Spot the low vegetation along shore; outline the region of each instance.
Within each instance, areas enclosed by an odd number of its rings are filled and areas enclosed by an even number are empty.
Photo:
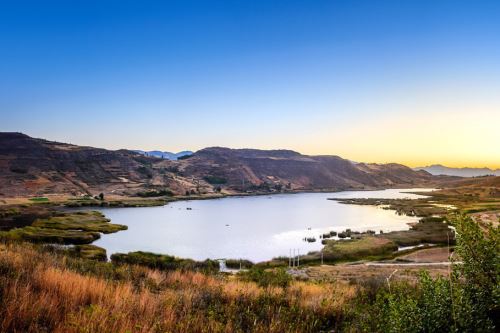
[[[499,229],[489,224],[484,230],[469,217],[457,216],[453,221],[458,233],[456,252],[462,263],[453,266],[451,274],[445,278],[432,278],[426,273],[421,274],[417,283],[413,282],[373,278],[351,282],[333,281],[301,281],[293,278],[281,268],[263,270],[257,266],[237,275],[229,275],[191,265],[171,266],[172,258],[154,257],[148,266],[128,256],[112,262],[100,262],[79,257],[69,249],[12,241],[0,242],[0,331],[11,332],[210,332],[317,332],[322,331],[365,332],[442,332],[471,331],[494,332],[499,317],[498,298],[499,265],[497,256],[500,244]]]
[[[113,224],[101,213],[96,211],[64,212],[51,211],[47,213],[49,216],[35,218],[31,225],[27,226],[10,229],[9,231],[0,231],[0,238],[8,240],[22,240],[43,243],[70,244],[88,244],[100,238],[100,233],[111,233],[127,229],[128,226]],[[13,211],[13,219],[22,216]]]
[[[325,246],[322,251],[309,254],[301,258],[302,262],[311,264],[320,262],[331,263],[360,260],[375,260],[392,259],[401,254],[400,247],[410,247],[422,245],[443,246],[451,246],[451,251],[455,242],[455,231],[451,228],[450,215],[456,213],[468,214],[480,225],[484,222],[498,225],[500,206],[500,194],[496,187],[458,187],[458,188],[438,190],[439,191],[417,193],[427,197],[416,199],[344,199],[330,198],[343,204],[358,205],[369,205],[378,206],[384,209],[394,210],[397,214],[420,217],[419,222],[411,225],[409,230],[375,234],[375,231],[359,232],[348,230],[335,234],[338,239],[329,239],[332,235],[320,235]],[[414,251],[410,249],[402,253]]]
[[[0,331],[27,332],[51,331],[58,332],[176,332],[180,331],[211,332],[445,332],[471,331],[494,332],[498,326],[499,310],[499,200],[490,190],[441,190],[426,198],[414,200],[389,199],[342,199],[343,204],[368,204],[394,210],[398,213],[419,216],[421,220],[406,231],[382,233],[373,231],[359,232],[348,230],[317,235],[324,245],[324,250],[301,257],[302,268],[288,270],[288,257],[256,264],[243,260],[226,260],[227,268],[244,269],[235,274],[219,272],[219,262],[212,260],[198,261],[145,252],[113,254],[108,262],[105,250],[90,244],[103,233],[119,232],[127,227],[111,223],[101,212],[89,211],[60,210],[59,205],[82,206],[139,206],[143,201],[111,200],[107,198],[86,198],[54,204],[54,200],[37,199],[28,204],[0,206]],[[415,259],[436,256],[440,262],[448,262],[451,251],[455,260],[449,265],[435,266]],[[428,244],[424,247],[398,251],[401,247]],[[159,199],[148,199],[146,205],[159,203]],[[429,266],[411,266],[415,263]]]

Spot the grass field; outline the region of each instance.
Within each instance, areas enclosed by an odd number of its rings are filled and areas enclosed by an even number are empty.
[[[410,230],[404,231],[393,231],[379,236],[390,240],[401,246],[412,246],[425,243],[434,244],[449,244],[453,245],[455,242],[455,236],[453,230],[450,229],[448,224],[443,222],[442,219],[425,218],[420,220],[420,222],[412,226]]]
[[[253,282],[246,282],[224,275],[208,275],[193,271],[174,271],[164,272],[134,265],[116,265],[63,256],[56,253],[45,253],[28,244],[14,244],[6,245],[0,243],[0,317],[0,331],[6,332],[219,332],[301,332],[338,331],[344,309],[356,294],[357,287],[346,283],[318,283],[294,281],[285,288],[270,286],[264,288]]]
[[[33,198],[29,198],[30,201],[35,202],[49,202],[49,198],[45,197],[35,197]]]
[[[35,218],[31,225],[11,229],[7,231],[0,231],[0,239],[11,240],[24,240],[41,243],[74,244],[88,244],[100,238],[100,233],[111,233],[127,229],[126,226],[109,223],[109,219],[99,212],[91,211],[84,212],[58,213],[47,213],[49,216]]]
[[[398,248],[396,244],[390,240],[383,238],[371,236],[367,236],[359,239],[345,240],[328,240],[323,250],[324,261],[338,261],[357,260],[389,254],[397,250]]]
[[[90,231],[106,233],[113,233],[122,230],[126,230],[127,226],[109,223],[110,221],[102,213],[95,211],[83,211],[85,212],[65,213],[59,214],[59,216],[54,216],[43,219],[38,219],[31,225],[34,227],[63,230],[73,230]]]
[[[71,244],[88,244],[100,238],[100,232],[85,232],[77,230],[70,230],[52,229],[27,226],[27,227],[12,229],[8,231],[0,232],[0,239],[9,240],[24,240],[33,242],[44,243]]]
[[[214,260],[197,261],[190,259],[185,259],[167,255],[151,253],[149,252],[138,251],[136,252],[130,252],[126,254],[118,253],[111,255],[112,262],[116,264],[138,264],[155,269],[164,270],[186,269],[197,270],[201,270],[207,272],[219,272],[219,263]]]

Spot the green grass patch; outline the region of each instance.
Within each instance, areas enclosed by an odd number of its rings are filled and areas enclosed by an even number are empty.
[[[380,237],[386,238],[391,240],[400,246],[411,246],[418,245],[423,243],[440,244],[451,244],[455,243],[453,231],[449,228],[448,224],[439,221],[439,219],[434,220],[422,219],[419,223],[415,224],[410,230],[404,231],[395,231],[383,234]]]
[[[77,245],[73,247],[69,250],[72,252],[78,257],[85,259],[101,261],[106,261],[107,259],[106,249],[93,245]]]
[[[7,231],[0,232],[0,239],[9,240],[21,240],[39,243],[70,244],[88,244],[100,238],[100,233],[111,233],[127,229],[127,226],[109,223],[110,220],[105,217],[102,213],[95,211],[84,211],[82,212],[48,212],[38,214],[37,216],[33,215],[33,219],[29,221],[29,225],[22,225]]]
[[[77,230],[70,230],[52,229],[29,226],[26,227],[13,229],[8,231],[0,232],[0,239],[11,240],[22,240],[39,243],[73,244],[88,244],[100,238],[100,232],[85,232]]]
[[[391,240],[379,237],[367,236],[359,239],[343,240],[328,240],[323,250],[323,258],[327,261],[335,261],[358,260],[365,259],[366,257],[370,257],[390,254],[398,249],[398,246]]]
[[[281,287],[284,288],[288,287],[291,281],[292,281],[292,277],[286,272],[285,268],[281,268],[265,269],[258,267],[253,267],[247,271],[239,271],[238,275],[242,280],[247,281],[252,281],[265,288],[269,286]]]
[[[474,213],[487,211],[500,210],[500,201],[494,202],[496,201],[492,202],[483,202],[465,205],[466,206],[462,207],[462,211],[465,213]]]
[[[117,232],[121,230],[126,230],[128,226],[109,223],[110,220],[105,217],[102,213],[95,211],[86,212],[64,213],[59,216],[55,216],[44,219],[38,219],[31,225],[34,227],[54,229],[65,230],[76,230],[96,232],[101,232],[107,234]]]
[[[29,198],[30,201],[35,202],[48,202],[49,200],[49,198],[45,197],[36,197],[32,198]]]
[[[149,252],[138,251],[136,252],[129,252],[128,254],[118,253],[111,255],[112,262],[116,264],[128,264],[141,265],[156,269],[165,270],[174,270],[178,269],[185,270],[197,270],[207,272],[219,272],[219,263],[214,260],[197,261],[190,259],[185,259],[167,255],[153,253]]]
[[[340,203],[358,205],[373,205],[378,206],[383,205],[386,210],[395,210],[398,215],[416,216],[423,217],[427,217],[435,215],[440,215],[447,214],[448,210],[443,207],[437,207],[426,198],[422,199],[389,199],[367,198],[343,199],[345,198],[332,198],[328,200],[334,200]]]

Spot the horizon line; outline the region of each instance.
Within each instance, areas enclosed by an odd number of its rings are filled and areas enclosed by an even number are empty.
[[[458,166],[454,165],[432,162],[417,164],[419,163],[411,163],[399,162],[394,160],[388,161],[361,161],[352,159],[338,154],[328,153],[306,153],[295,149],[287,148],[266,148],[244,147],[235,147],[216,145],[211,145],[196,149],[185,148],[178,151],[170,149],[161,148],[145,149],[117,147],[100,147],[92,145],[68,142],[58,139],[51,139],[29,135],[21,131],[0,131],[0,133],[7,134],[18,134],[25,135],[31,138],[36,139],[65,144],[83,147],[87,147],[115,151],[123,150],[136,151],[138,150],[146,152],[156,151],[174,153],[178,153],[188,151],[195,153],[201,150],[211,148],[223,148],[237,150],[245,150],[243,149],[266,151],[289,151],[297,153],[304,156],[335,156],[354,163],[375,164],[391,164],[391,163],[403,165],[413,169],[424,168],[435,166],[440,166],[448,168],[468,169],[466,168],[475,169],[488,169],[494,172],[500,170],[500,167],[492,167],[483,165],[481,166],[477,165],[473,166],[469,165],[462,165]]]

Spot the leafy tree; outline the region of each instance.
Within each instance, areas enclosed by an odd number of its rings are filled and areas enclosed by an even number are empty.
[[[462,265],[455,265],[454,269],[453,284],[458,287],[454,294],[458,304],[454,304],[454,320],[459,328],[474,328],[480,331],[493,331],[498,324],[500,313],[500,288],[499,284],[500,272],[500,228],[491,224],[485,225],[483,229],[469,217],[461,215],[454,218],[454,225],[457,231],[457,242],[456,253],[463,263]]]
[[[362,296],[358,298],[350,325],[354,324],[358,331],[401,332],[494,332],[498,326],[500,294],[499,278],[500,274],[499,249],[500,243],[499,226],[487,225],[482,227],[468,216],[457,215],[450,218],[456,229],[457,241],[455,259],[461,261],[455,263],[449,277],[431,278],[427,272],[422,272],[417,285],[413,286],[407,283],[397,283],[393,286],[377,289],[375,301]]]

